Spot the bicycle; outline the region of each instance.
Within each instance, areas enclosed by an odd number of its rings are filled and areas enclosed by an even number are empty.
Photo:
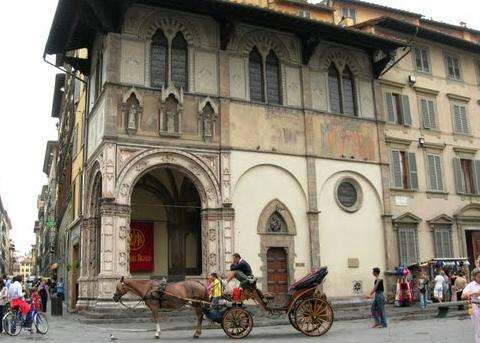
[[[37,332],[41,334],[47,334],[49,327],[48,322],[46,316],[42,313],[38,312],[36,309],[32,309],[30,313],[27,316],[28,319],[24,319],[22,313],[17,309],[12,309],[4,315],[3,319],[3,326],[6,333],[11,336],[15,336],[19,335],[23,328],[31,329],[32,325],[32,320]]]

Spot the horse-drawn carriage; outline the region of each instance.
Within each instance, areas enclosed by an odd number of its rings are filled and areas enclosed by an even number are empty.
[[[198,289],[197,295],[192,294],[188,295],[182,294],[182,287],[176,290],[167,288],[162,291],[164,299],[153,299],[151,295],[152,288],[147,286],[135,286],[130,282],[122,280],[117,287],[114,297],[114,301],[121,301],[121,297],[129,291],[133,292],[142,297],[142,299],[151,310],[157,322],[157,338],[159,334],[159,317],[157,312],[159,308],[179,308],[174,303],[192,304],[197,310],[198,322],[194,337],[199,337],[201,330],[202,318],[204,314],[211,320],[220,324],[228,337],[238,339],[248,337],[254,325],[252,315],[244,303],[251,300],[261,307],[266,314],[271,315],[285,313],[293,327],[304,334],[310,336],[320,336],[328,332],[332,325],[334,317],[333,308],[319,288],[328,272],[327,267],[322,267],[289,286],[286,304],[280,307],[271,307],[254,284],[243,289],[240,296],[229,299],[221,306],[214,306],[204,298],[202,300],[198,295],[201,289]],[[192,284],[184,289],[193,289]],[[170,301],[172,306],[166,305]],[[156,301],[159,307],[155,307]]]
[[[221,318],[216,321],[222,324],[222,328],[229,337],[234,338],[243,338],[248,336],[253,327],[253,321],[252,316],[243,303],[249,300],[254,300],[267,314],[286,313],[291,324],[295,329],[309,336],[320,336],[326,333],[332,326],[334,315],[332,306],[327,300],[325,295],[318,290],[318,287],[323,281],[328,272],[326,266],[309,274],[289,287],[288,294],[288,301],[281,307],[269,307],[269,304],[259,294],[255,287],[243,289],[240,301],[233,301],[224,312]]]

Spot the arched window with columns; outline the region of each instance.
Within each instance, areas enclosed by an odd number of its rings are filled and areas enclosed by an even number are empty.
[[[267,102],[273,104],[281,104],[281,90],[280,63],[278,58],[274,51],[270,50],[269,54],[267,55],[266,62],[266,78],[267,98]]]
[[[175,37],[172,41],[171,49],[172,53],[171,60],[171,79],[175,86],[180,89],[182,86],[185,92],[188,90],[188,45],[182,33],[178,32]]]
[[[265,101],[264,90],[263,67],[263,60],[261,55],[255,46],[249,54],[249,79],[250,99],[253,101],[261,102]]]
[[[339,113],[343,113],[342,102],[342,97],[341,84],[340,75],[336,66],[332,62],[328,70],[328,87],[329,91],[330,109],[332,112]]]
[[[161,30],[157,30],[155,34],[153,35],[151,43],[151,54],[150,58],[151,68],[151,86],[155,88],[161,88],[162,86],[166,86],[167,82],[168,66],[168,43],[167,39]]]

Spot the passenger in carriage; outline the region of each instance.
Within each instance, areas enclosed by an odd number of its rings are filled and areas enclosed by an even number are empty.
[[[241,258],[241,256],[236,252],[233,256],[233,261],[230,267],[230,272],[226,279],[227,283],[233,279],[237,279],[240,283],[240,288],[245,288],[254,283],[255,279],[252,273],[252,270],[248,262]]]
[[[220,304],[219,303],[223,296],[222,287],[222,285],[217,273],[213,272],[212,274],[211,272],[208,282],[208,289],[211,302],[212,306],[216,307]]]

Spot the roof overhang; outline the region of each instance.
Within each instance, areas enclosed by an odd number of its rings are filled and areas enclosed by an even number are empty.
[[[57,146],[57,141],[48,141],[47,143],[44,160],[43,168],[43,172],[48,176],[51,165],[53,161],[54,152]]]
[[[456,48],[474,53],[480,53],[480,44],[463,39],[438,31],[417,25],[401,20],[388,17],[382,17],[361,23],[355,26],[357,28],[363,28],[372,26],[385,28],[389,30],[399,32],[413,36],[415,35],[420,38]]]
[[[290,14],[256,6],[232,2],[227,0],[83,0],[60,0],[55,15],[45,49],[45,54],[64,54],[68,51],[84,48],[90,48],[96,33],[120,32],[122,22],[127,8],[134,3],[157,7],[161,7],[214,17],[220,24],[222,49],[226,48],[231,37],[236,23],[240,17],[242,23],[254,25],[291,33],[297,35],[302,42],[303,62],[308,62],[313,49],[320,41],[329,41],[350,46],[364,50],[370,53],[381,51],[387,54],[406,44],[401,42],[351,28],[342,27],[334,24],[313,20]]]

